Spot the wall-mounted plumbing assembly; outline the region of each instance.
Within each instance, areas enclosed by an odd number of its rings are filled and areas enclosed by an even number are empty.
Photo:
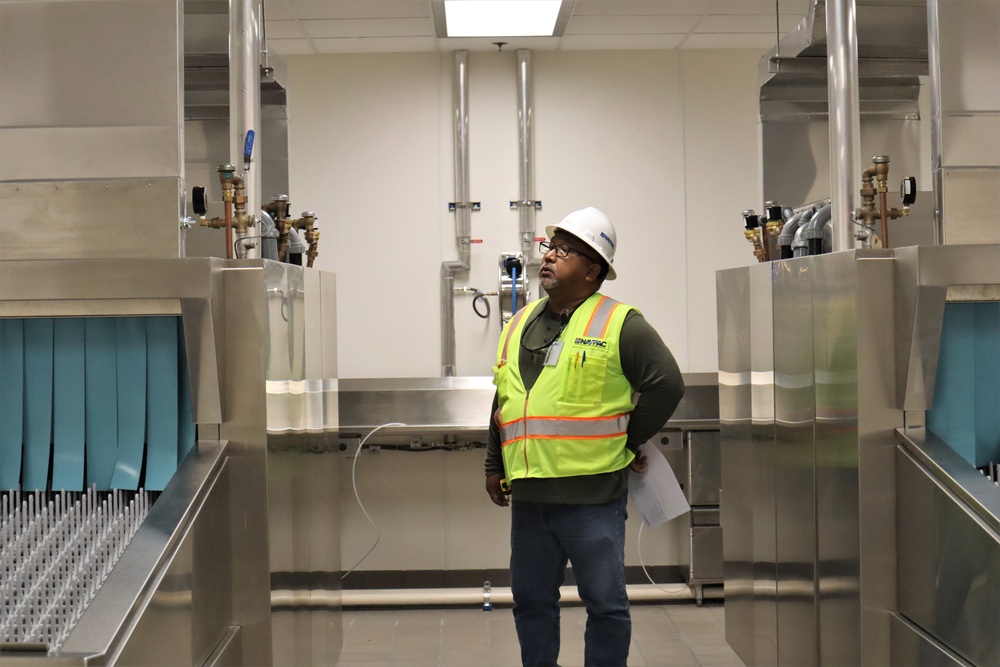
[[[852,220],[862,228],[855,232],[855,238],[862,243],[862,247],[867,248],[872,246],[872,236],[877,234],[881,247],[889,248],[888,220],[909,215],[909,206],[914,203],[916,195],[916,179],[912,177],[904,178],[899,188],[903,209],[889,208],[887,203],[888,177],[890,158],[886,156],[874,156],[872,165],[862,172],[862,185],[860,191],[863,206],[853,212]],[[876,222],[881,222],[880,228],[876,228]],[[878,195],[878,204],[874,201]]]
[[[192,202],[199,226],[226,230],[226,259],[258,257],[299,265],[303,264],[302,257],[306,255],[306,266],[312,268],[317,255],[320,231],[315,224],[318,216],[312,211],[303,212],[299,218],[289,218],[289,197],[283,193],[261,208],[259,234],[251,233],[259,221],[248,213],[246,183],[242,177],[235,175],[235,167],[231,164],[223,164],[218,167],[224,210],[224,217],[207,217],[207,190],[203,187],[192,188]]]
[[[499,261],[499,284],[498,295],[501,314],[499,319],[501,328],[511,319],[518,309],[526,305],[529,285],[526,273],[525,256],[521,253],[501,253]]]
[[[753,209],[743,210],[744,234],[753,247],[753,254],[759,262],[822,254],[833,251],[832,207],[830,198],[794,209],[784,208],[775,202],[765,202],[765,213],[758,215]],[[860,193],[863,206],[851,212],[851,219],[859,228],[853,236],[865,248],[878,247],[889,248],[888,220],[907,216],[916,196],[916,178],[911,176],[903,179],[899,189],[903,208],[889,208],[887,204],[889,156],[875,156],[872,166],[863,171]]]
[[[454,295],[473,295],[472,307],[477,316],[488,320],[491,312],[488,297],[497,296],[499,308],[499,323],[501,327],[530,300],[528,274],[532,267],[537,267],[535,244],[544,238],[535,235],[535,212],[541,209],[542,202],[535,199],[533,163],[533,108],[530,73],[530,49],[517,50],[517,84],[519,143],[519,188],[518,199],[510,201],[510,209],[518,211],[520,251],[499,253],[498,290],[489,292],[470,286],[455,285],[454,273],[471,270],[471,246],[483,240],[471,237],[471,212],[482,210],[480,202],[471,201],[469,190],[468,89],[468,52],[463,50],[454,52],[453,92],[455,201],[448,204],[448,211],[455,213],[456,237],[459,255],[458,260],[443,262],[441,266],[441,367],[443,376],[455,376],[455,345]]]

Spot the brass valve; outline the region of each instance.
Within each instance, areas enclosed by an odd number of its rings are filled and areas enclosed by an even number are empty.
[[[913,201],[904,197],[904,205],[902,209],[890,208],[887,203],[888,181],[890,158],[886,156],[874,156],[872,165],[864,170],[862,174],[862,183],[860,191],[862,206],[855,213],[855,219],[861,222],[869,233],[875,230],[876,221],[881,222],[881,230],[878,234],[883,248],[890,248],[888,236],[888,219],[895,219],[909,215],[909,205]],[[915,181],[912,177],[904,180],[904,185],[909,184],[915,190]],[[876,194],[879,200],[877,204],[875,200]]]

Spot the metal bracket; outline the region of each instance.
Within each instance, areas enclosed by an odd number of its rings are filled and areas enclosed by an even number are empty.
[[[469,208],[473,211],[481,211],[481,202],[449,202],[448,206],[448,210],[451,212],[455,211],[458,208]]]
[[[511,200],[510,203],[510,210],[516,209],[522,206],[533,207],[537,210],[542,210],[542,200]]]

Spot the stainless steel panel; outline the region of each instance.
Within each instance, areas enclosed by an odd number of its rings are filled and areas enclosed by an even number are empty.
[[[1000,61],[1000,6],[993,0],[928,0],[929,42],[930,56],[931,162],[935,187],[935,207],[938,211],[937,237],[941,243],[997,243],[996,225],[981,224],[996,218],[994,207],[990,205],[1000,190],[996,175],[992,178],[972,175],[968,181],[963,171],[997,170],[1000,163],[1000,95],[995,84],[997,65]],[[977,189],[984,186],[989,190],[984,194]]]
[[[0,112],[0,153],[18,157],[0,163],[0,181],[19,184],[21,190],[4,188],[2,198],[11,241],[0,252],[0,259],[29,259],[45,257],[178,257],[179,253],[183,165],[181,106],[180,0],[95,0],[91,2],[17,1],[0,3],[0,89],[18,92],[7,96]]]
[[[177,257],[180,236],[178,199],[181,182],[177,177],[158,178],[20,183],[0,183],[0,202],[9,224],[5,242],[0,249],[0,260],[102,258],[154,258]],[[27,148],[10,151],[15,155],[32,149]]]
[[[335,283],[332,274],[263,260],[268,328],[266,359],[268,456],[268,511],[271,593],[271,625],[273,638],[273,665],[336,665],[342,645],[341,596],[340,467],[343,461],[335,434],[339,428],[338,383],[336,376]]]
[[[944,225],[944,243],[949,245],[995,243],[1000,242],[1000,218],[995,209],[995,203],[1000,192],[1000,168],[943,169],[941,173],[942,185],[942,209]],[[1000,137],[1000,126],[993,135]],[[1000,144],[994,148],[1000,155]]]
[[[341,571],[340,466],[344,460],[337,450],[273,435],[269,439],[268,471],[272,614],[275,665],[336,665],[343,641],[341,619]]]
[[[891,662],[887,663],[894,667],[969,667],[970,663],[965,660],[898,614],[894,613],[891,617]]]
[[[887,313],[891,312],[895,301],[893,277],[894,260],[878,251],[861,252],[856,263],[857,363],[857,444],[858,541],[860,568],[856,575],[860,584],[860,656],[862,665],[886,665],[890,656],[888,611],[895,607],[895,503],[894,467],[892,449],[894,430],[904,424],[904,414],[896,405],[894,344],[899,338]],[[840,558],[827,551],[827,561],[821,560],[822,571],[830,576],[820,578],[822,630],[841,622],[834,610],[853,615],[857,613],[853,605],[824,604],[826,600],[839,600],[844,582],[837,578],[838,565],[827,567],[827,562]],[[843,647],[822,644],[823,657],[843,656]],[[876,284],[879,289],[867,289]]]
[[[149,635],[155,628],[138,619],[147,617],[140,612],[147,607],[151,616],[176,631],[168,634],[158,630],[151,633],[153,638],[158,634],[170,638],[170,645],[163,648],[162,657],[152,656],[155,661],[190,662],[197,656],[192,651],[192,634],[193,614],[191,588],[193,530],[202,507],[228,502],[227,494],[215,491],[225,467],[224,443],[202,441],[185,461],[169,483],[98,594],[63,646],[62,653],[107,656],[109,663],[117,660],[121,651],[136,651],[126,646],[131,637],[150,639]],[[211,569],[220,573],[218,585],[225,587],[224,565],[216,564]],[[164,558],[173,560],[168,567],[158,570],[157,565]]]
[[[941,71],[943,113],[947,115],[956,114],[997,112],[1000,108],[1000,93],[996,85],[996,67],[1000,59],[1000,5],[994,0],[937,0],[936,5],[940,29]],[[977,165],[987,164],[976,162],[948,162],[944,165],[956,164]],[[995,152],[989,164],[997,164],[998,156]],[[989,141],[990,137],[984,136],[982,140]],[[991,140],[1000,140],[994,134]]]
[[[944,488],[948,494],[955,496],[976,518],[994,532],[1000,532],[1000,493],[978,471],[973,469],[957,452],[933,433],[922,427],[909,427],[896,431],[896,438],[906,452],[910,456]]]
[[[177,0],[94,0],[85,3],[42,0],[13,0],[0,6],[0,88],[19,91],[17,95],[8,97],[0,113],[0,124],[4,127],[86,128],[91,127],[172,127],[178,139],[180,22]],[[127,159],[130,152],[119,146],[107,145],[91,153],[90,160],[116,162],[114,155]],[[126,163],[116,163],[120,176],[130,175]],[[66,158],[65,154],[52,155],[54,166]],[[85,170],[75,173],[76,178],[86,176]],[[75,164],[81,170],[86,164]]]
[[[687,433],[688,457],[688,473],[687,492],[689,504],[697,506],[718,505],[721,486],[721,439],[719,431],[691,431]]]
[[[814,290],[821,292],[821,286],[814,286],[814,273],[819,271],[815,257],[776,263],[772,271],[774,371],[774,456],[771,463],[774,477],[774,524],[777,606],[777,665],[809,665],[819,663],[817,628],[816,558],[817,540],[816,501],[816,458],[815,443],[817,394],[820,389],[815,380],[814,357],[814,337],[819,345],[822,332],[813,332],[814,312]],[[819,319],[821,306],[817,306],[815,317]]]
[[[929,408],[933,399],[945,298],[951,285],[990,285],[1000,283],[1000,247],[993,245],[943,246],[900,248],[894,250],[894,326],[899,333],[895,352],[897,381],[898,407],[908,410],[924,410]]]
[[[749,327],[751,335],[750,345],[752,452],[755,463],[751,470],[752,482],[754,602],[754,665],[778,664],[777,545],[775,505],[776,499],[775,463],[776,459],[774,393],[773,297],[771,292],[772,272],[777,264],[751,266],[749,271],[750,295]]]
[[[1000,149],[1000,118],[998,110],[989,115],[966,112],[955,116],[945,116],[942,120],[942,133],[945,140],[941,156],[942,163],[946,170],[953,167],[968,168],[1000,169],[1000,158],[997,153]],[[991,242],[983,238],[980,242]]]
[[[776,120],[761,120],[761,146],[762,200],[776,201],[786,206],[798,206],[830,197],[829,137],[827,120],[823,117],[808,116]],[[891,156],[891,179],[921,174],[921,120],[875,120],[862,117],[860,128],[860,147],[862,156],[881,154]],[[860,180],[855,186],[860,188]]]
[[[192,112],[187,109],[184,125],[185,155],[185,187],[188,194],[195,186],[206,188],[206,196],[208,200],[207,217],[224,217],[224,209],[217,166],[228,162],[229,152],[228,113],[226,105],[224,118],[193,118],[188,115]],[[185,257],[226,257],[224,230],[195,226],[185,232]],[[184,216],[195,216],[192,199],[188,197]],[[228,89],[225,94],[228,106]]]
[[[1000,617],[1000,537],[996,524],[1000,506],[1000,493],[984,478],[974,479],[975,472],[965,466],[966,476],[951,475],[951,481],[974,490],[982,486],[982,496],[992,496],[988,515],[994,519],[994,526],[987,522],[920,461],[920,457],[936,460],[946,470],[962,470],[958,463],[944,453],[945,447],[924,447],[915,457],[910,451],[922,449],[910,441],[897,450],[896,463],[898,498],[898,592],[900,614],[974,665],[994,665],[1000,663],[1000,639],[996,632],[996,619]]]
[[[723,547],[723,535],[722,528],[718,526],[695,526],[691,529],[691,554],[690,581],[715,582],[723,580],[724,572],[722,553]]]
[[[692,508],[691,513],[691,526],[716,526],[720,524],[720,510],[716,508],[708,508],[703,507],[699,508]]]
[[[744,267],[717,272],[716,277],[716,292],[719,350],[719,407],[722,467],[721,472],[723,490],[720,494],[720,511],[723,530],[723,555],[726,607],[726,641],[747,665],[755,664],[753,538],[753,467],[756,462],[752,449],[751,403],[750,316],[749,269]]]
[[[268,561],[268,542],[261,536],[267,534],[267,462],[265,378],[263,360],[263,333],[260,323],[266,321],[265,289],[261,261],[227,262],[223,277],[225,316],[223,324],[225,381],[222,387],[225,420],[221,425],[221,437],[231,442],[233,471],[240,476],[240,485],[233,484],[232,503],[242,509],[243,517],[236,516],[231,524],[234,579],[241,583],[233,590],[233,623],[241,626],[242,658],[249,664],[269,662],[272,655]]]
[[[198,519],[184,536],[139,621],[131,630],[128,639],[120,653],[109,660],[110,664],[163,666],[198,663],[216,647],[220,628],[229,628],[233,589],[238,585],[234,577],[229,528],[232,497],[230,466],[224,465],[207,498],[198,510]]]

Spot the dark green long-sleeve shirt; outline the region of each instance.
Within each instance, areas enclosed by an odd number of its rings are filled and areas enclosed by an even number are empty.
[[[682,375],[672,355],[658,334],[639,312],[632,310],[623,323],[620,339],[620,356],[624,375],[639,396],[629,421],[626,446],[633,451],[657,433],[679,404],[684,392]],[[616,498],[627,489],[628,472],[626,468],[619,471],[594,475],[556,478],[528,478],[516,480],[513,484],[512,495],[514,499],[534,502],[564,504],[595,504],[607,502]],[[535,322],[525,329],[519,359],[519,366],[526,389],[533,386],[543,368],[544,352],[532,353],[524,348],[540,348],[560,331],[561,324],[559,316],[542,306]],[[499,429],[492,417],[498,406],[495,395],[490,420],[490,431],[485,466],[486,475],[503,473]]]

